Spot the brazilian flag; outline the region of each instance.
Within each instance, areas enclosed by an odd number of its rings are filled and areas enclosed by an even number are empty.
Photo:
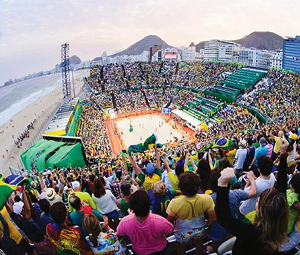
[[[226,138],[217,138],[219,139],[215,139],[215,140],[210,146],[212,149],[215,148],[227,149],[231,148],[234,144],[233,141]]]
[[[0,200],[0,209],[1,211],[6,201],[12,193],[14,191],[17,189],[17,185],[12,185],[6,184],[2,179],[2,175],[0,178],[0,195],[1,193]]]
[[[131,154],[131,152],[136,153],[136,152],[143,153],[147,150],[153,148],[154,146],[157,142],[157,136],[154,134],[151,135],[151,136],[146,139],[144,143],[140,143],[135,145],[130,145],[128,149],[128,153]],[[157,148],[162,148],[163,145],[161,144],[157,144]]]

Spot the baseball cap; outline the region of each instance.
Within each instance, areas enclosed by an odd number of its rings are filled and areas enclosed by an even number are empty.
[[[297,140],[298,138],[299,137],[295,134],[293,133],[289,135],[289,138],[293,140]]]
[[[74,181],[70,184],[72,184],[72,187],[73,189],[80,188],[80,183],[78,181]]]
[[[18,215],[20,215],[22,211],[24,204],[22,201],[18,201],[20,202],[15,202],[13,205],[13,212]]]
[[[259,144],[263,146],[265,146],[267,143],[265,138],[263,137],[261,137],[259,141]]]
[[[155,172],[155,168],[153,164],[152,163],[148,163],[146,167],[146,173],[149,174],[153,174]]]

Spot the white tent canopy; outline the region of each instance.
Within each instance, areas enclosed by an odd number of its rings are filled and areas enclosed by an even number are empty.
[[[171,112],[175,114],[176,114],[176,115],[185,120],[190,124],[193,126],[197,127],[196,128],[200,126],[202,122],[193,117],[182,111],[178,109],[176,109]]]

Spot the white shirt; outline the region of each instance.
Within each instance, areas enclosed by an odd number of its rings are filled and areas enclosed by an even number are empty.
[[[102,214],[107,214],[115,210],[118,210],[118,208],[116,204],[117,200],[110,190],[106,190],[106,194],[99,198],[95,197],[93,193],[92,196],[92,198],[96,204],[97,210],[98,211]]]

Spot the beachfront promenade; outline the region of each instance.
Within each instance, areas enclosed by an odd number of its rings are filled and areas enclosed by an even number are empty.
[[[57,87],[54,91],[38,99],[24,109],[23,109],[14,116],[13,115],[12,121],[8,121],[0,127],[1,132],[0,135],[0,173],[4,176],[10,174],[9,167],[22,169],[22,164],[19,156],[35,142],[40,139],[50,121],[55,114],[57,109],[63,104],[62,87]],[[90,70],[81,70],[76,72],[75,73],[75,80],[74,78],[76,96],[78,96],[81,91],[83,84],[83,77],[88,76]],[[33,122],[33,129],[28,130],[30,136],[24,138],[21,143],[22,145],[18,148],[15,143],[18,135],[22,134],[28,125]]]

